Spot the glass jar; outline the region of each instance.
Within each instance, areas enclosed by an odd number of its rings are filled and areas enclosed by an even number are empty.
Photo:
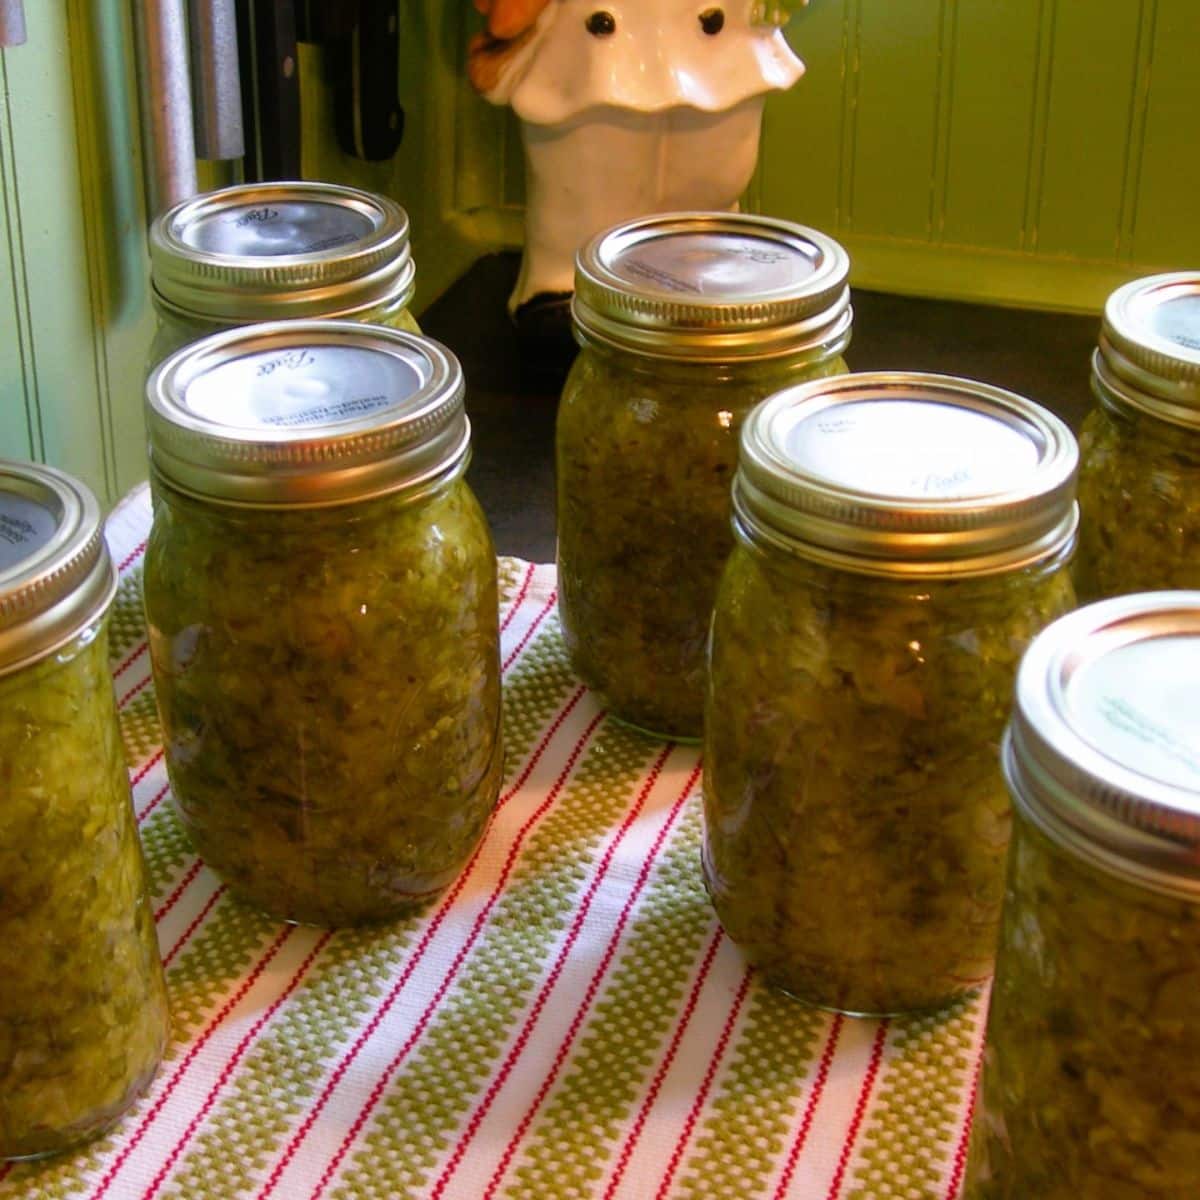
[[[573,313],[580,352],[565,385],[557,420],[558,566],[562,627],[574,669],[617,718],[656,735],[698,740],[703,722],[705,648],[717,582],[732,545],[729,499],[741,422],[757,401],[789,384],[844,373],[852,316],[847,285],[848,259],[841,247],[822,234],[782,221],[740,214],[682,214],[645,218],[615,228],[594,239],[578,256]]]
[[[736,546],[722,579],[713,622],[704,758],[704,877],[723,927],[770,983],[807,1002],[854,1015],[932,1010],[981,985],[991,971],[1011,815],[996,757],[1019,655],[1037,631],[1074,603],[1066,563],[1074,543],[1076,445],[1062,422],[1021,397],[971,381],[904,373],[872,373],[803,385],[765,401],[746,421],[734,491]]]
[[[148,363],[150,370],[171,353],[213,332],[250,323],[284,319],[340,318],[420,332],[409,310],[415,286],[407,213],[387,197],[344,186],[313,182],[239,184],[185,200],[160,215],[152,224],[149,237],[153,292],[158,324]]]
[[[1200,660],[1200,591],[1124,596],[1081,609],[1051,626],[1033,643],[1019,670],[1014,713],[1004,747],[1004,768],[1017,812],[982,1076],[964,1193],[966,1200],[1075,1200],[1179,1200],[1200,1194],[1200,1028],[1195,1011],[1200,989]]]
[[[484,833],[497,796],[502,768],[496,565],[488,525],[463,476],[470,451],[461,369],[448,350],[418,335],[339,322],[282,322],[212,336],[166,360],[147,386],[151,465],[159,501],[146,553],[145,596],[152,664],[173,796],[199,853],[237,893],[282,919],[331,927],[388,919],[420,908],[451,884]]]
[[[1080,545],[1073,569],[1080,601],[1145,590],[1200,587],[1200,271],[1141,278],[1115,291],[1107,302],[1099,347],[1093,357],[1092,386],[1099,403],[1085,420],[1081,434],[1079,500],[1081,511]]]
[[[148,1086],[162,1057],[168,1025],[166,994],[109,669],[107,620],[116,585],[95,499],[80,483],[50,468],[0,461],[0,759],[4,777],[0,817],[0,1159],[41,1157],[83,1142],[108,1128]]]

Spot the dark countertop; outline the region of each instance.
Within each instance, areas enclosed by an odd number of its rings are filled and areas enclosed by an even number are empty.
[[[449,345],[462,361],[468,384],[467,405],[472,422],[474,455],[468,476],[491,522],[499,552],[537,561],[554,560],[554,423],[560,379],[528,368],[504,304],[517,274],[518,256],[500,253],[483,258],[420,318],[425,332]],[[855,290],[854,338],[846,357],[855,370],[900,369],[932,371],[975,378],[1021,393],[1055,411],[1075,428],[1090,405],[1089,360],[1099,329],[1099,318],[919,299]]]

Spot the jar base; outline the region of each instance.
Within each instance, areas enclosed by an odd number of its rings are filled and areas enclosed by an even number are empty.
[[[487,788],[487,813],[478,832],[466,847],[457,866],[420,877],[408,876],[407,881],[411,889],[419,883],[434,884],[420,891],[412,890],[401,893],[397,887],[388,892],[391,903],[380,905],[378,892],[367,897],[359,877],[354,889],[355,903],[344,903],[336,910],[322,910],[305,897],[312,897],[315,888],[278,890],[275,895],[266,899],[264,889],[255,889],[253,872],[216,864],[205,853],[206,848],[181,806],[176,803],[176,811],[188,831],[195,848],[210,870],[220,878],[233,898],[271,920],[298,927],[328,930],[380,927],[418,915],[430,909],[454,884],[471,861],[487,834],[495,815],[503,756],[498,752],[493,769],[494,779]]]
[[[986,979],[954,991],[943,998],[913,1006],[885,1007],[861,1007],[838,1004],[815,998],[781,979],[775,977],[741,946],[725,925],[717,898],[718,891],[713,882],[707,844],[702,844],[700,856],[701,879],[723,929],[744,956],[756,969],[764,983],[772,989],[805,1006],[853,1018],[884,1019],[925,1015],[940,1012],[977,994],[988,984]]]
[[[226,880],[230,893],[236,900],[271,920],[300,928],[327,930],[369,928],[383,926],[421,913],[429,909],[448,890],[449,884],[411,898],[378,913],[327,914],[298,912],[294,909],[274,908]]]
[[[159,1071],[165,1047],[165,1038],[164,1045],[154,1063],[153,1067],[143,1074],[124,1095],[118,1106],[109,1114],[95,1121],[82,1124],[74,1130],[65,1132],[62,1143],[49,1148],[13,1153],[0,1152],[0,1164],[9,1163],[13,1164],[38,1162],[54,1158],[87,1145],[109,1132],[122,1120],[149,1089]]]
[[[915,1017],[939,1013],[978,994],[983,985],[961,992],[957,992],[940,1001],[921,1006],[881,1009],[861,1009],[842,1006],[816,1000],[771,979],[764,974],[764,982],[774,990],[808,1007],[856,1019],[887,1019]]]
[[[680,734],[668,732],[652,728],[648,725],[622,716],[608,708],[608,715],[617,723],[623,727],[641,735],[655,740],[670,742],[685,746],[699,746],[702,742],[702,735]],[[605,703],[603,697],[599,697],[601,704]]]

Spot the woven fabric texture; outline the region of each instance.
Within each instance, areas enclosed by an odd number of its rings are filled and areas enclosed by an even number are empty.
[[[449,894],[425,913],[385,928],[334,933],[280,925],[234,900],[194,854],[173,812],[159,737],[140,601],[141,562],[151,514],[143,488],[114,511],[107,532],[122,578],[112,629],[113,670],[173,1012],[173,1042],[153,1087],[109,1136],[75,1153],[42,1163],[0,1166],[0,1197],[394,1200],[954,1200],[960,1191],[968,1113],[982,1040],[982,999],[936,1016],[890,1021],[851,1020],[812,1010],[763,987],[717,925],[699,876],[700,764],[697,750],[654,742],[609,720],[570,672],[558,626],[554,568],[501,559],[506,777],[495,818],[481,847]]]

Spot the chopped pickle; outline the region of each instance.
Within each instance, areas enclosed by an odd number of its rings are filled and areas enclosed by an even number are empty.
[[[842,358],[797,364],[757,363],[735,367],[713,363],[633,365],[633,356],[584,348],[567,381],[558,415],[557,439],[559,588],[563,633],[575,670],[619,719],[655,734],[696,740],[702,732],[707,638],[717,584],[732,547],[730,489],[737,464],[739,431],[745,415],[766,396],[793,383],[846,373]]]
[[[860,575],[738,545],[723,576],[713,628],[704,779],[706,882],[725,930],[769,981],[803,1000],[853,1013],[884,1014],[935,1008],[983,983],[990,973],[1001,903],[1011,810],[996,754],[1008,715],[1017,663],[1028,642],[1049,621],[1072,607],[1072,589],[1061,556],[1040,566],[983,578],[919,582]]]
[[[150,1082],[160,1061],[167,1032],[167,1001],[108,667],[106,626],[98,623],[63,649],[0,680],[0,981],[0,1158],[35,1157],[59,1151],[97,1135],[121,1115]]]
[[[1200,1024],[1195,1019],[1196,996],[1200,995],[1200,904],[1123,882],[1060,850],[1026,820],[1018,817],[1014,836],[982,1085],[974,1124],[964,1200],[1180,1200],[1200,1194]]]
[[[1144,591],[1200,587],[1200,430],[1187,430],[1146,416],[1117,417],[1098,407],[1085,420],[1080,437],[1081,457],[1079,492],[1081,519],[1079,551],[1072,569],[1080,603],[1115,595]]]
[[[502,768],[496,567],[490,534],[473,494],[461,479],[415,501],[399,494],[337,507],[300,510],[240,509],[186,499],[160,480],[158,509],[147,551],[145,587],[153,670],[174,797],[200,854],[239,894],[283,919],[332,926],[386,919],[415,910],[444,890],[460,871],[484,832],[497,796]]]

